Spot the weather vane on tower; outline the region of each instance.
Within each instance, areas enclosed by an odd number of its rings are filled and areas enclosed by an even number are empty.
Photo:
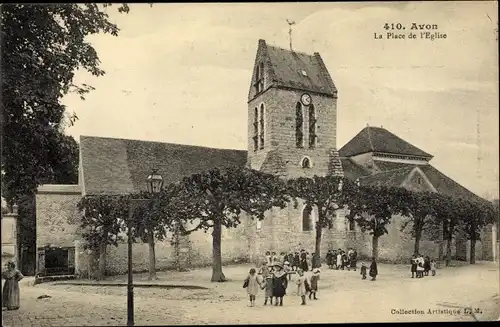
[[[292,44],[292,25],[295,25],[296,24],[295,21],[289,21],[287,18],[286,21],[288,23],[289,27],[289,38],[290,46],[290,50],[293,51]]]

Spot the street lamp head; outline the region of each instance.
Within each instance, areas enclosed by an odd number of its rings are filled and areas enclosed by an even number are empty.
[[[147,177],[147,184],[148,192],[151,193],[159,193],[161,190],[164,182],[162,177],[159,173],[158,175],[157,169],[153,169],[152,173]]]

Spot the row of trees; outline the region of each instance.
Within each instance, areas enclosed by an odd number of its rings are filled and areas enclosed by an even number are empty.
[[[234,228],[240,224],[243,212],[253,219],[263,220],[266,212],[274,207],[283,208],[291,201],[297,207],[300,203],[317,209],[315,253],[320,257],[322,233],[325,228],[332,228],[337,210],[346,210],[348,219],[355,221],[362,231],[372,235],[372,255],[377,258],[379,238],[388,233],[388,227],[394,215],[406,216],[402,229],[410,227],[415,241],[415,252],[419,252],[419,245],[424,231],[443,231],[447,244],[447,263],[451,257],[451,240],[459,228],[466,232],[471,242],[471,263],[474,263],[474,241],[479,240],[481,227],[494,221],[498,214],[490,203],[486,201],[455,198],[440,194],[425,192],[412,192],[406,189],[376,186],[360,186],[345,178],[333,176],[291,179],[286,182],[275,176],[244,168],[232,167],[224,169],[214,169],[184,178],[180,183],[168,185],[158,194],[141,193],[125,196],[86,196],[80,201],[79,208],[83,213],[82,224],[87,247],[100,254],[98,279],[104,277],[106,249],[108,245],[118,245],[120,233],[125,231],[130,199],[149,199],[146,205],[138,206],[133,213],[133,236],[149,245],[149,263],[150,279],[156,278],[155,255],[155,242],[164,240],[169,232],[187,235],[198,230],[211,231],[213,252],[212,281],[226,281],[222,268],[221,242],[222,228]]]

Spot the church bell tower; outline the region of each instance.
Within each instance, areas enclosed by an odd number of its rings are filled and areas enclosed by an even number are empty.
[[[267,45],[264,40],[259,40],[248,98],[248,167],[288,178],[333,175],[342,175],[342,168],[338,155],[336,141],[337,119],[337,89],[319,53],[309,54]]]

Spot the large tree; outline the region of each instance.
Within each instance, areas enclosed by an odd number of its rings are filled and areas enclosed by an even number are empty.
[[[67,111],[61,100],[67,93],[76,92],[83,100],[86,93],[93,89],[89,84],[76,85],[73,81],[75,73],[79,68],[99,77],[105,73],[99,66],[99,59],[95,50],[86,38],[90,35],[100,33],[118,34],[118,27],[110,22],[104,8],[107,4],[69,4],[3,4],[0,9],[0,48],[2,61],[1,72],[1,83],[2,101],[0,101],[1,147],[2,194],[10,207],[15,203],[19,204],[21,231],[21,247],[32,247],[34,243],[35,223],[34,196],[37,186],[44,183],[76,183],[77,169],[77,153],[76,142],[71,137],[64,135],[65,127],[74,123],[77,118],[76,114]],[[128,6],[122,5],[117,8],[122,12],[128,12]]]
[[[470,264],[475,264],[475,251],[476,241],[480,240],[482,228],[487,225],[493,223],[497,217],[493,203],[480,199],[475,199],[473,200],[461,200],[460,206],[458,208],[460,222],[470,242]]]
[[[341,196],[342,186],[344,182],[343,177],[329,176],[319,177],[318,175],[311,178],[301,177],[289,180],[287,184],[288,188],[288,192],[294,200],[296,208],[299,200],[303,201],[306,208],[315,208],[317,211],[317,218],[315,224],[315,264],[319,263],[320,254],[321,248],[322,232],[324,228],[332,228],[336,211],[345,205],[341,201],[346,198]]]
[[[433,220],[435,219],[433,205],[436,203],[435,198],[436,193],[430,192],[413,192],[409,191],[400,194],[406,196],[403,203],[406,207],[407,220],[402,223],[401,231],[404,231],[411,222],[411,235],[415,238],[414,249],[414,253],[418,254],[423,231],[429,229],[432,225]]]
[[[460,220],[458,211],[461,205],[462,200],[458,198],[453,197],[442,194],[435,194],[433,198],[433,202],[432,206],[434,219],[430,222],[431,228],[442,229],[443,233],[443,237],[446,242],[446,247],[445,262],[446,266],[449,266],[451,259],[451,251],[452,241],[454,236],[460,228]]]
[[[1,10],[1,23],[2,95],[2,166],[5,197],[9,204],[16,202],[21,196],[32,194],[39,184],[57,174],[54,164],[61,160],[60,155],[66,149],[59,149],[61,134],[67,121],[71,123],[77,118],[74,114],[68,115],[65,107],[61,102],[62,97],[70,92],[78,92],[82,97],[93,88],[87,84],[76,85],[72,82],[76,69],[83,69],[98,77],[105,73],[99,66],[99,59],[95,50],[85,37],[93,34],[106,32],[116,36],[119,28],[110,22],[101,4],[46,4],[42,5],[22,4],[3,4]],[[128,7],[120,7],[120,11],[128,11]]]
[[[90,250],[99,257],[99,265],[96,279],[103,279],[105,275],[107,245],[118,246],[118,243],[122,238],[119,233],[126,231],[126,222],[128,218],[130,200],[128,196],[95,195],[82,197],[77,206],[81,213],[81,217],[80,226],[82,230],[82,235],[85,241],[84,248]]]
[[[196,212],[189,212],[193,207],[186,204],[183,200],[188,200],[188,198],[182,195],[182,186],[177,184],[169,184],[158,193],[143,192],[132,196],[138,205],[133,210],[133,236],[140,238],[142,242],[147,243],[149,248],[149,280],[157,279],[156,270],[155,241],[162,241],[167,238],[167,233],[173,233],[177,232],[177,228],[184,218],[196,215]]]
[[[211,282],[224,282],[226,278],[222,270],[221,236],[223,227],[230,228],[236,227],[241,223],[240,218],[244,211],[250,218],[264,219],[264,213],[275,206],[285,208],[287,199],[284,184],[278,177],[253,170],[239,167],[229,167],[220,169],[216,168],[183,179],[183,191],[178,198],[180,202],[190,207],[189,211],[193,213],[188,221],[191,226],[184,229],[184,233],[190,233],[197,230],[212,231],[212,245],[213,257]]]
[[[388,233],[387,227],[391,222],[394,215],[408,215],[405,202],[408,197],[407,190],[400,188],[380,186],[360,186],[354,188],[344,196],[350,197],[349,202],[347,218],[355,221],[364,233],[368,231],[372,237],[372,256],[378,259],[378,250],[379,238]]]

